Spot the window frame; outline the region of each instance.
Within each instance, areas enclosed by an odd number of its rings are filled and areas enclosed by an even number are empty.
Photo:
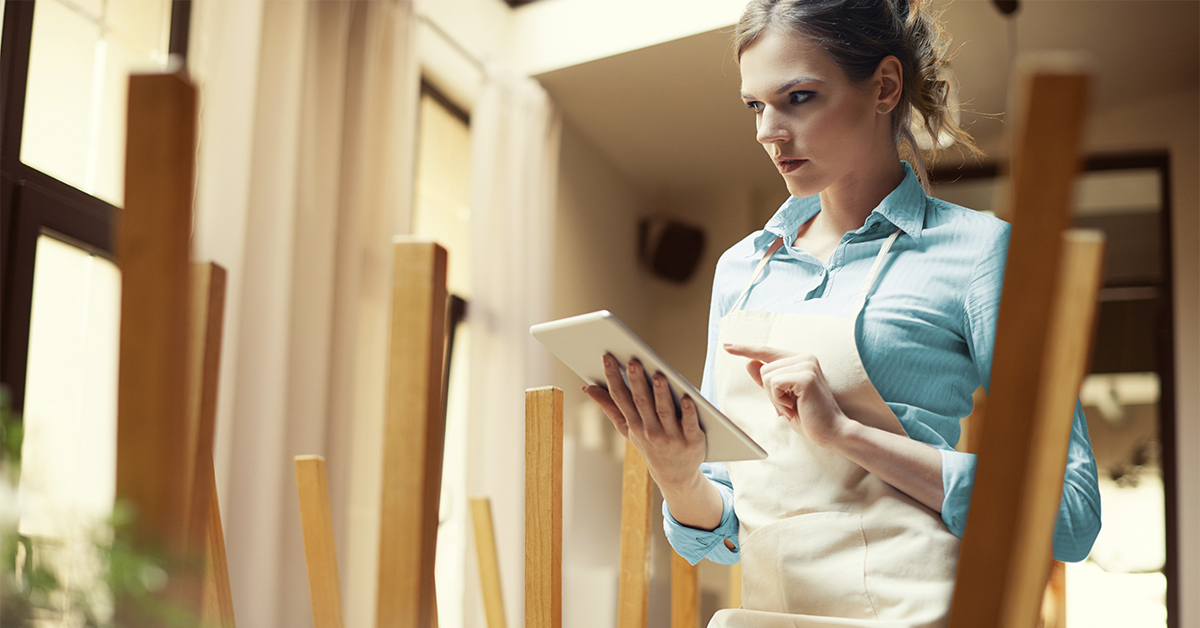
[[[23,407],[27,364],[35,262],[38,236],[44,233],[63,240],[97,255],[115,260],[115,234],[120,208],[76,188],[21,162],[20,155],[34,15],[37,2],[6,2],[3,20],[3,35],[0,44],[0,384],[9,390],[11,407],[18,416]],[[186,65],[192,0],[172,0],[168,53],[180,56]]]

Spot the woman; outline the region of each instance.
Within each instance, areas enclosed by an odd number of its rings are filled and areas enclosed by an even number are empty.
[[[768,451],[767,460],[702,466],[706,445],[691,401],[684,398],[677,418],[665,379],[630,362],[626,387],[614,359],[605,357],[609,386],[584,389],[643,454],[663,494],[667,535],[677,550],[694,563],[702,558],[743,564],[743,607],[717,613],[711,626],[933,626],[945,623],[974,476],[974,457],[956,452],[960,419],[971,411],[971,392],[988,383],[1009,229],[1004,222],[925,196],[924,164],[908,127],[914,110],[934,138],[944,131],[970,147],[970,139],[946,115],[946,85],[935,78],[947,48],[939,28],[918,0],[752,0],[739,23],[734,38],[742,76],[742,97],[757,119],[757,139],[774,161],[791,196],[765,227],[726,251],[717,264],[702,392]],[[1055,554],[1061,560],[1083,560],[1099,530],[1097,475],[1083,415],[1077,405],[1063,496],[1055,532]],[[906,146],[915,169],[899,157]]]

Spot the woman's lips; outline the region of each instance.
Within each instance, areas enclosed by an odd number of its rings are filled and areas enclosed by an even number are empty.
[[[790,158],[782,157],[775,157],[775,162],[781,174],[787,174],[794,171],[808,161],[804,159]]]

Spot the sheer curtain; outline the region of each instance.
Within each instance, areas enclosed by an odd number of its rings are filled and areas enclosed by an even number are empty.
[[[217,261],[229,271],[215,459],[236,612],[240,626],[309,626],[311,617],[292,463],[295,453],[318,453],[327,456],[347,625],[373,625],[380,494],[381,436],[384,405],[392,234],[408,231],[415,119],[419,77],[411,47],[411,6],[405,0],[291,2],[198,0],[193,6],[191,71],[200,86],[201,108],[194,250],[197,258]]]
[[[513,76],[493,64],[486,67],[484,93],[472,113],[472,298],[467,316],[472,333],[470,417],[468,431],[468,489],[471,494],[491,497],[508,625],[523,626],[524,506],[524,389],[550,383],[546,352],[529,336],[529,325],[545,321],[549,315],[560,120],[545,91],[533,79]],[[467,570],[468,626],[483,626],[476,569]]]

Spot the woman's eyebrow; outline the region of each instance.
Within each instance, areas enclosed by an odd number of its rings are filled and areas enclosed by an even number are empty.
[[[820,79],[809,77],[799,77],[785,83],[775,90],[776,95],[782,94],[798,84],[810,82],[823,83]],[[742,92],[740,96],[744,99],[754,99],[752,95]]]
[[[776,95],[782,94],[791,88],[798,84],[810,82],[824,83],[821,80],[810,77],[799,77],[784,84],[775,91]]]

